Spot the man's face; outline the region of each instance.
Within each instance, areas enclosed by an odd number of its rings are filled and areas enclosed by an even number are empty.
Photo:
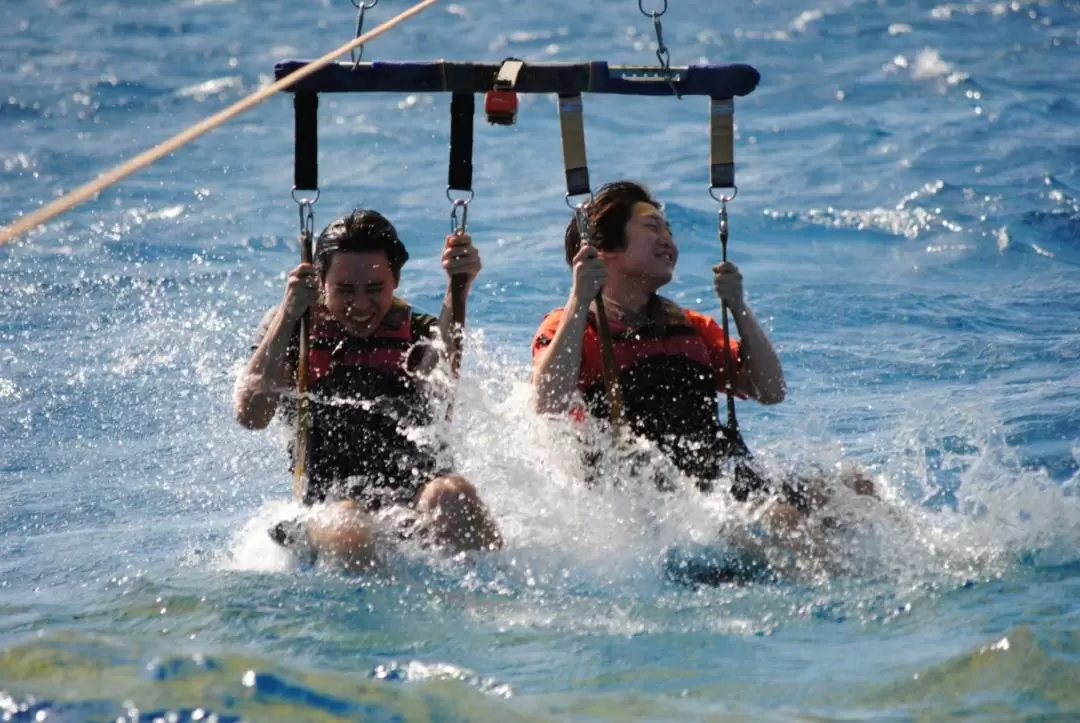
[[[621,251],[604,253],[605,261],[609,270],[627,277],[638,278],[657,288],[671,282],[679,253],[672,239],[669,225],[661,210],[649,203],[639,202],[634,207],[633,212],[625,227],[626,248]]]
[[[335,320],[352,336],[369,337],[376,331],[392,304],[397,283],[391,270],[386,253],[382,251],[364,252],[337,252],[332,257],[323,282],[325,305]]]

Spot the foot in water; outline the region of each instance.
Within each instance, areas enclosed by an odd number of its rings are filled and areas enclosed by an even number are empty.
[[[867,515],[875,516],[889,511],[877,491],[874,481],[867,473],[853,465],[843,465],[837,475],[827,475],[820,471],[816,474],[785,480],[786,501],[776,505],[766,514],[771,528],[808,567],[818,569],[831,576],[851,574],[852,566],[851,535],[863,528]],[[871,503],[869,507],[862,505],[851,507],[857,498]]]
[[[305,523],[298,518],[280,521],[267,531],[273,541],[292,552],[301,566],[308,567],[313,566],[317,559],[317,553],[311,542]]]
[[[375,568],[379,562],[376,547],[376,536],[371,516],[358,504],[352,501],[330,503],[313,515],[281,521],[268,530],[269,537],[292,552],[301,565],[312,566],[316,561],[337,564],[347,571],[358,572]]]

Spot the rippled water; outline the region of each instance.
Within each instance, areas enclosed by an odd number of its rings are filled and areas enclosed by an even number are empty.
[[[690,550],[736,514],[715,500],[595,495],[580,488],[562,433],[527,412],[528,340],[545,312],[563,302],[570,286],[560,246],[566,216],[557,120],[552,97],[524,97],[517,127],[477,125],[475,199],[468,218],[485,266],[469,307],[469,335],[453,435],[462,469],[480,488],[508,539],[501,554],[447,561],[404,550],[389,573],[368,579],[293,568],[263,535],[291,496],[282,450],[285,432],[247,433],[231,421],[231,389],[262,311],[280,298],[284,275],[297,259],[290,98],[276,97],[0,252],[0,691],[0,706],[13,720],[208,720],[542,720],[1069,719],[1080,714],[1080,507],[1077,502],[1080,425],[1080,143],[1076,125],[1080,70],[1080,6],[1078,2],[762,2],[720,7],[697,0],[672,0],[662,26],[674,63],[749,62],[763,73],[760,88],[736,103],[738,183],[729,250],[785,364],[790,397],[779,407],[739,406],[739,418],[749,445],[766,464],[793,468],[853,459],[876,474],[892,513],[871,512],[844,575],[793,574],[777,582],[694,590],[666,580],[662,562],[669,545]],[[276,60],[316,57],[349,39],[355,23],[351,3],[188,2],[158,4],[9,1],[0,12],[1,220],[52,199],[269,82]],[[323,97],[318,225],[356,204],[378,208],[393,218],[413,252],[400,291],[417,306],[434,312],[445,284],[436,259],[450,211],[444,193],[449,98],[441,95]],[[720,255],[708,182],[705,99],[585,97],[592,178],[644,180],[665,199],[682,253],[671,295],[685,305],[717,314],[707,269]],[[556,3],[523,5],[507,2],[440,4],[370,44],[364,58],[654,61],[652,23],[629,2]],[[366,27],[407,7],[383,0]]]

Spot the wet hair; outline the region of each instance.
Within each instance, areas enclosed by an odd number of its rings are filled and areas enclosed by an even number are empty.
[[[592,243],[597,249],[605,251],[618,251],[626,248],[625,228],[632,215],[636,203],[648,203],[659,209],[662,205],[655,200],[645,186],[636,182],[623,180],[603,185],[595,194],[588,207],[588,214]],[[576,213],[567,225],[565,236],[565,251],[567,264],[572,266],[574,258],[580,249],[581,240]]]
[[[400,270],[408,259],[409,255],[395,228],[388,219],[377,211],[366,209],[358,209],[331,222],[316,239],[314,251],[314,264],[321,279],[325,278],[334,255],[339,252],[361,252],[384,251],[395,281],[399,281]]]

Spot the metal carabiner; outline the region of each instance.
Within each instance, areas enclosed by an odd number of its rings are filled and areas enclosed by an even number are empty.
[[[320,189],[314,189],[315,193],[314,198],[302,197],[298,198],[297,193],[298,189],[294,186],[291,190],[291,196],[295,203],[302,205],[307,205],[314,206],[319,199],[321,193]]]
[[[651,17],[655,18],[664,15],[668,8],[668,0],[663,0],[662,7],[659,11],[654,10],[650,12],[645,10],[644,5],[644,0],[638,0],[639,11],[647,17]]]
[[[466,229],[469,201],[462,199],[456,199],[453,204],[450,216],[451,222],[451,233],[464,233]],[[460,225],[458,221],[458,209],[461,208],[461,214]]]
[[[294,201],[298,205],[301,233],[313,234],[314,230],[314,218],[313,209],[321,194],[320,189],[315,189],[315,197],[297,196],[297,187],[291,188],[291,196]]]
[[[570,194],[566,194],[565,199],[566,203],[574,212],[578,224],[579,236],[583,244],[592,246],[592,238],[591,223],[588,214],[588,208],[594,199],[593,195],[590,191],[589,198],[573,206],[570,201]]]
[[[379,0],[371,0],[359,2],[356,0],[351,0],[352,4],[358,9],[354,39],[358,38],[363,34],[364,16],[366,11],[372,9],[377,5]],[[362,59],[365,46],[361,45],[350,50],[350,57],[353,61],[353,70],[357,68]]]
[[[732,192],[731,195],[723,194],[719,196],[715,195],[716,187],[709,186],[709,195],[716,201],[724,205],[737,197],[738,187],[734,185],[730,187]]]
[[[452,203],[452,207],[450,216],[451,222],[451,233],[465,232],[467,224],[468,207],[475,195],[471,189],[468,190],[468,196],[464,198],[454,198],[451,192],[453,189],[447,188],[446,195],[448,200]],[[461,208],[461,215],[460,226],[458,222],[458,209]]]
[[[300,221],[301,233],[306,234],[310,237],[314,235],[314,215],[313,213],[314,203],[305,203],[300,205]]]

